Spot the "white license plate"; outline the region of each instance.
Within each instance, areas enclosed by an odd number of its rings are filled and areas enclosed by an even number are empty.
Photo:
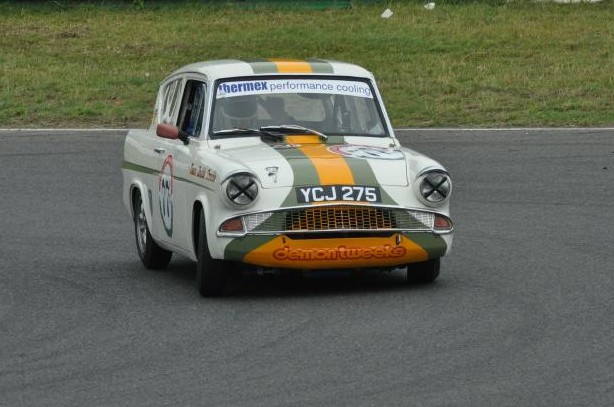
[[[381,195],[379,187],[374,186],[344,185],[327,185],[325,186],[308,186],[296,187],[297,199],[298,203],[327,202],[339,201],[381,203]]]

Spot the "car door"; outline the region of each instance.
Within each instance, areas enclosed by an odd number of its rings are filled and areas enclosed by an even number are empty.
[[[191,221],[193,198],[193,185],[186,181],[190,166],[195,163],[189,142],[200,136],[202,131],[206,94],[206,85],[204,81],[192,78],[187,78],[182,84],[183,88],[178,103],[178,112],[174,123],[181,131],[189,137],[187,144],[180,140],[161,139],[161,146],[164,150],[159,182],[158,191],[161,226],[164,231],[164,240],[175,247],[189,252],[191,241]]]
[[[156,108],[156,114],[151,131],[152,141],[150,147],[154,156],[155,168],[157,170],[151,178],[149,188],[150,192],[152,213],[151,230],[152,235],[159,241],[172,245],[176,231],[175,220],[176,205],[175,180],[175,160],[174,155],[175,141],[159,137],[155,133],[155,129],[158,123],[173,124],[177,121],[182,94],[186,78],[176,77],[162,85]]]

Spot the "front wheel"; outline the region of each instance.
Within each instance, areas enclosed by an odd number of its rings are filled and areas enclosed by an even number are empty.
[[[134,203],[134,226],[137,250],[141,260],[147,269],[164,269],[169,263],[172,256],[172,252],[163,249],[156,244],[151,235],[147,224],[147,220],[145,214],[144,205],[140,193],[137,193]]]
[[[427,261],[416,263],[409,264],[407,268],[407,281],[410,283],[426,284],[434,282],[438,277],[440,273],[440,259],[436,258]]]
[[[222,295],[226,290],[229,278],[229,271],[228,263],[222,260],[212,258],[209,249],[207,238],[204,211],[201,209],[199,220],[197,256],[198,256],[197,267],[197,279],[196,284],[199,292],[203,297],[217,296]]]

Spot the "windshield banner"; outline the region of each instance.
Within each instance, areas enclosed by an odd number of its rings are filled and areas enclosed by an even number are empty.
[[[362,97],[367,98],[374,98],[370,87],[366,82],[337,80],[315,79],[276,79],[274,80],[257,80],[225,82],[219,84],[217,88],[217,99],[228,97],[251,95],[277,94],[290,93],[308,93],[333,94]]]

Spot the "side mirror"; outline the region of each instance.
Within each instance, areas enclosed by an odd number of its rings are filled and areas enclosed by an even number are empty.
[[[177,139],[182,140],[184,144],[188,144],[188,135],[180,130],[178,127],[171,125],[162,123],[157,125],[156,130],[156,134],[158,137],[175,140]]]
[[[178,139],[179,137],[179,129],[178,127],[167,124],[158,124],[156,130],[156,135],[159,137],[169,139]]]

